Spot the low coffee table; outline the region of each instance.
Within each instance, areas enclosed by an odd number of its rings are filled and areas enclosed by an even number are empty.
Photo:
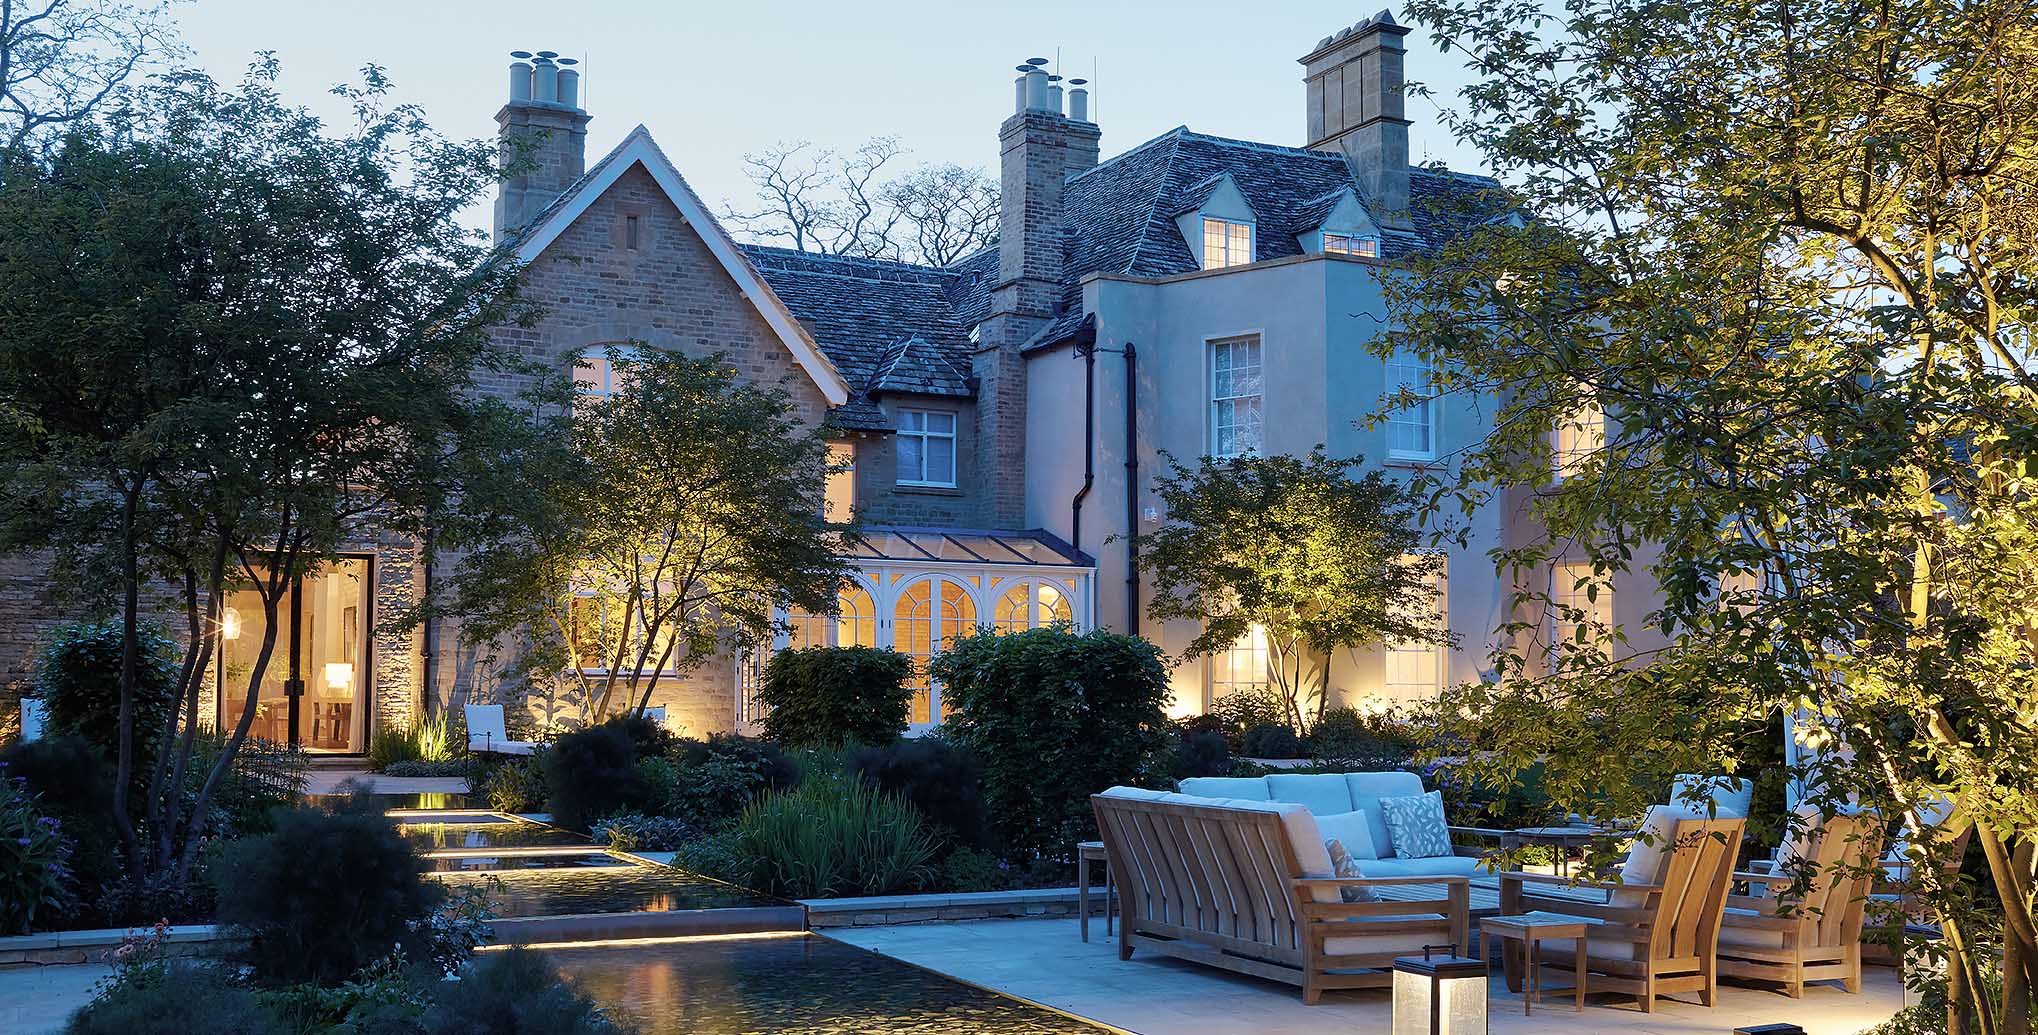
[[[1582,1013],[1586,988],[1587,930],[1603,922],[1598,919],[1537,911],[1525,914],[1485,917],[1478,922],[1482,949],[1488,936],[1495,938],[1496,950],[1504,953],[1506,941],[1521,942],[1527,983],[1523,990],[1525,1015],[1532,1013],[1532,1005],[1543,991],[1540,973],[1539,945],[1542,940],[1569,938],[1574,942],[1574,1009]]]

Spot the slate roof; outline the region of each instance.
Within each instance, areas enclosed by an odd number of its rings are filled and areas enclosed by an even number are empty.
[[[875,390],[908,391],[967,396],[968,326],[957,317],[949,296],[960,274],[953,271],[882,260],[822,255],[781,248],[746,244],[738,247],[760,275],[801,322],[852,387],[852,401],[831,415],[839,427],[882,429],[887,426],[870,397]]]
[[[1256,215],[1255,261],[1302,254],[1298,236],[1316,230],[1348,189],[1369,205],[1343,155],[1206,135],[1179,126],[1073,177],[1065,184],[1063,313],[1034,341],[1043,345],[1063,340],[1082,323],[1080,280],[1096,272],[1158,277],[1194,271],[1198,266],[1174,219],[1198,207],[1228,174]],[[814,339],[851,386],[851,400],[830,414],[837,427],[878,430],[888,428],[873,394],[888,391],[970,396],[970,329],[985,318],[1000,271],[996,241],[950,266],[939,268],[882,260],[827,256],[762,245],[738,245],[741,252]],[[1415,167],[1410,169],[1411,231],[1387,231],[1381,250],[1388,259],[1436,243],[1502,210],[1496,181],[1486,177]],[[621,147],[605,156],[529,225],[540,226],[615,160]]]

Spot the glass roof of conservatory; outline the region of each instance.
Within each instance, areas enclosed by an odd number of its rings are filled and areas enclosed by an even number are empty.
[[[843,555],[850,559],[913,562],[950,562],[972,564],[1043,565],[1074,567],[1092,567],[1095,562],[1044,531],[996,531],[886,526],[866,526],[847,538]]]

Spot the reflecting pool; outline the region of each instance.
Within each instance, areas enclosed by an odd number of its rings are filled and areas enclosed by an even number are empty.
[[[549,957],[586,992],[606,1006],[637,1021],[647,1035],[1027,1035],[1092,1035],[1102,1029],[878,955],[815,935],[790,937],[723,939],[664,944],[622,945],[548,949]]]

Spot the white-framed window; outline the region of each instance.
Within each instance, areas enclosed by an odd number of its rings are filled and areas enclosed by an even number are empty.
[[[1595,643],[1603,646],[1612,626],[1613,610],[1613,588],[1595,575],[1591,564],[1583,562],[1561,562],[1553,565],[1551,593],[1552,645],[1559,658]]]
[[[900,424],[896,437],[898,467],[896,480],[899,484],[948,487],[956,486],[956,438],[957,416],[952,412],[905,409],[901,411]]]
[[[848,441],[829,441],[827,445],[827,461],[829,469],[825,477],[823,499],[823,518],[829,521],[842,522],[850,520],[855,501],[855,446]]]
[[[1553,472],[1558,482],[1572,477],[1581,471],[1589,458],[1605,446],[1605,418],[1602,408],[1595,402],[1583,402],[1553,432]]]
[[[1058,623],[1072,624],[1071,590],[1068,586],[1046,581],[1026,581],[1012,586],[999,597],[993,609],[993,627],[1002,632],[1017,632]]]
[[[1253,261],[1254,244],[1253,239],[1254,231],[1252,223],[1205,216],[1202,221],[1204,241],[1203,256],[1203,268],[1207,270],[1243,265]]]
[[[1435,696],[1443,686],[1445,652],[1440,645],[1430,642],[1398,642],[1388,646],[1385,659],[1384,690],[1391,699],[1420,699]],[[1440,567],[1433,580],[1434,598],[1434,613],[1423,616],[1434,629],[1441,630],[1448,626],[1448,567]]]
[[[629,616],[625,619],[623,602],[591,592],[577,591],[568,606],[567,646],[577,668],[584,672],[607,674],[613,661],[620,659],[623,673],[635,670],[638,654],[645,642],[645,619],[642,609],[648,602],[629,609]],[[643,672],[677,673],[683,655],[674,640],[673,630],[669,624],[659,630],[645,658]],[[661,657],[665,659],[663,667],[658,664]],[[620,639],[621,654],[617,654]]]
[[[1225,650],[1210,657],[1210,677],[1211,699],[1215,701],[1240,691],[1262,690],[1271,685],[1271,656],[1265,627],[1254,624]]]
[[[1436,401],[1431,395],[1431,369],[1421,356],[1406,351],[1396,351],[1385,364],[1387,393],[1391,395],[1405,391],[1421,398],[1409,406],[1395,408],[1389,415],[1386,429],[1389,458],[1395,459],[1434,460],[1437,454],[1435,432]]]
[[[1323,252],[1365,257],[1377,258],[1379,254],[1379,242],[1376,238],[1352,236],[1354,235],[1325,232],[1322,236]]]
[[[1263,445],[1263,386],[1260,339],[1256,334],[1236,338],[1216,340],[1210,343],[1211,363],[1210,398],[1211,428],[1210,451],[1214,457],[1233,457],[1260,451]]]
[[[892,648],[908,655],[913,665],[910,686],[914,693],[909,709],[909,722],[922,725],[939,722],[943,716],[939,685],[932,679],[926,667],[943,644],[968,632],[977,622],[976,601],[964,584],[946,576],[932,576],[913,582],[897,597],[892,618]]]
[[[848,582],[839,590],[836,615],[814,614],[798,609],[790,610],[787,615],[788,632],[785,647],[791,649],[819,646],[876,646],[877,617],[872,594],[868,586],[860,582]]]

